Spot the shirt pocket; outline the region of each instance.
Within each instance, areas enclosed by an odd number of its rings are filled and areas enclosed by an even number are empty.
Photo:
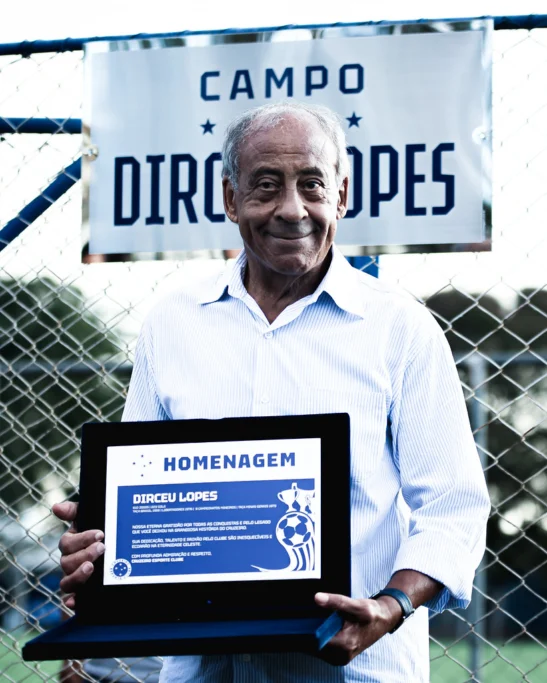
[[[382,460],[388,453],[386,449],[387,427],[387,407],[385,395],[379,391],[352,392],[306,387],[299,392],[295,409],[295,414],[349,413],[350,419],[350,438],[351,476],[354,481],[364,483],[369,477],[370,473],[378,468]]]

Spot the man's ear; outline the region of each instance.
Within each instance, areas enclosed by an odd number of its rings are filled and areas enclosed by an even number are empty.
[[[339,188],[338,192],[337,215],[336,217],[338,221],[343,218],[346,214],[348,207],[348,197],[349,181],[349,177],[346,176],[342,181]]]
[[[235,191],[230,181],[227,177],[223,177],[223,196],[224,206],[225,212],[231,222],[238,224],[238,218],[236,205],[235,198]]]

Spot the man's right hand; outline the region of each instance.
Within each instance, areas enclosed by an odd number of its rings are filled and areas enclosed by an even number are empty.
[[[76,528],[75,523],[78,507],[77,503],[65,502],[53,505],[52,511],[61,520],[72,523],[71,527],[62,536],[59,543],[59,548],[62,555],[60,563],[64,576],[60,583],[61,590],[67,594],[63,599],[67,607],[74,610],[75,604],[74,591],[86,582],[94,570],[93,562],[104,553],[105,546],[102,542],[105,534],[99,530],[90,530],[79,533]]]

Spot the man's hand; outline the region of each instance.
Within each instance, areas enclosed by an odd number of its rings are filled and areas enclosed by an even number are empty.
[[[376,599],[354,599],[341,595],[322,593],[316,593],[315,600],[318,605],[338,612],[344,619],[344,626],[329,642],[321,652],[321,657],[332,664],[341,665],[347,664],[355,657],[397,626],[402,619],[403,611],[397,600],[389,596],[382,596]],[[395,573],[386,587],[401,590],[408,596],[415,608],[435,598],[444,587],[441,583],[416,570],[406,569]]]
[[[60,583],[62,591],[68,594],[62,598],[67,607],[74,610],[75,604],[74,591],[86,582],[94,569],[93,562],[104,553],[104,533],[99,530],[91,530],[78,533],[75,525],[75,521],[78,507],[76,503],[65,502],[53,505],[52,511],[61,520],[72,523],[71,527],[61,537],[59,544],[62,556],[60,562],[62,570],[65,575]]]
[[[342,595],[322,593],[316,593],[315,600],[318,605],[337,611],[345,621],[342,628],[329,642],[321,652],[320,656],[329,663],[335,665],[345,665],[395,627],[402,618],[402,610],[396,600],[383,596],[377,599],[354,599]]]

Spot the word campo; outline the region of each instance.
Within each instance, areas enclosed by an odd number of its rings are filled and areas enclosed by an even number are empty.
[[[203,217],[214,224],[226,221],[225,214],[214,211],[214,198],[221,195],[221,174],[215,171],[215,164],[221,163],[221,153],[215,152],[207,156],[201,172],[197,159],[190,153],[147,155],[139,160],[134,156],[114,157],[114,210],[113,221],[115,226],[131,226],[141,219],[141,215],[146,211],[145,225],[164,225],[167,219],[172,226],[185,221],[191,224],[199,223],[197,201],[198,189],[203,193]],[[348,146],[348,153],[353,162],[351,193],[353,204],[347,212],[345,218],[354,218],[362,213],[366,199],[370,218],[380,217],[381,208],[403,192],[405,216],[446,215],[455,208],[456,175],[442,171],[445,156],[455,152],[455,142],[441,142],[430,151],[424,143],[406,145],[400,151],[391,145],[371,145],[367,159],[357,147]],[[442,184],[444,191],[444,201],[434,206],[419,206],[415,197],[417,185],[429,183]],[[416,167],[421,160],[430,170],[427,174],[417,172]],[[142,198],[146,194],[150,204],[144,208]]]
[[[259,97],[263,94],[266,99],[272,98],[273,89],[279,90],[284,89],[282,96],[287,97],[294,97],[295,71],[293,67],[287,67],[280,73],[271,68],[266,68],[264,72],[253,81],[250,70],[244,69],[236,70],[228,77],[220,71],[209,71],[202,74],[200,78],[200,96],[205,101],[217,101],[228,96],[230,100],[235,100],[239,97],[245,97],[250,100],[255,99],[255,90]],[[343,64],[335,74],[324,65],[307,65],[302,72],[297,71],[296,78],[298,94],[303,94],[307,97],[311,96],[316,91],[325,89],[334,82],[341,94],[357,94],[364,90],[365,72],[364,68],[360,63]],[[275,92],[276,97],[281,93]]]
[[[177,496],[176,492],[165,492],[163,493],[153,493],[133,494],[133,504],[150,504],[173,503],[177,502]],[[216,501],[218,498],[218,491],[189,491],[187,492],[179,492],[178,497],[178,502]]]
[[[294,452],[286,453],[280,453],[256,454],[252,456],[248,454],[232,455],[209,455],[191,457],[183,456],[177,459],[176,457],[164,457],[164,471],[187,470],[192,469],[196,470],[203,469],[208,469],[212,470],[221,469],[277,467],[295,466],[296,457]]]

